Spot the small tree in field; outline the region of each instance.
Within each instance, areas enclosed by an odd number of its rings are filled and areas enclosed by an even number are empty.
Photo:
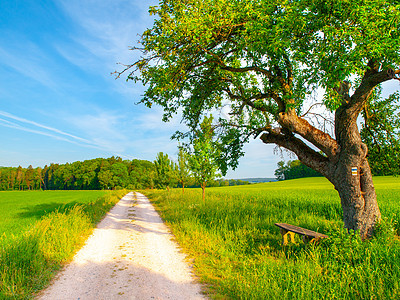
[[[202,198],[205,202],[205,189],[208,182],[213,179],[217,176],[218,166],[216,162],[216,158],[218,154],[218,149],[213,142],[214,131],[212,127],[212,121],[213,119],[211,115],[210,117],[205,117],[203,121],[200,125],[200,130],[196,131],[194,138],[192,141],[192,152],[189,158],[189,165],[193,175],[202,188]]]
[[[176,164],[175,173],[177,181],[182,185],[182,193],[184,193],[184,189],[186,185],[187,185],[191,178],[190,172],[189,161],[189,155],[185,149],[186,148],[180,147],[179,148],[178,159],[178,163]]]
[[[172,184],[174,175],[174,171],[173,162],[169,159],[168,154],[163,155],[165,154],[163,152],[159,152],[157,155],[156,159],[154,162],[156,169],[156,183],[158,188],[167,188],[168,192],[171,184]]]

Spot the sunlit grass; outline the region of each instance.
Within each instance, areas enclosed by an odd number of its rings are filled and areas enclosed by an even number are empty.
[[[106,194],[105,191],[97,190],[99,191],[12,191],[0,191],[0,237],[4,232],[8,237],[12,234],[16,235],[23,231],[31,226],[42,217],[56,210],[64,210],[79,204],[87,204]]]
[[[7,193],[8,203],[12,203],[12,196],[15,201],[28,201],[23,204],[18,202],[9,214],[14,214],[14,222],[17,223],[25,217],[28,221],[12,226],[10,221],[2,223],[3,229],[12,228],[16,234],[10,234],[4,233],[0,239],[0,299],[28,299],[33,297],[34,293],[45,287],[63,263],[69,261],[91,233],[93,228],[110,209],[127,191],[103,192],[74,192],[27,193],[15,192]],[[46,197],[50,195],[56,196],[54,198]],[[48,206],[49,210],[41,209]],[[33,212],[30,216],[26,211]],[[17,207],[23,208],[22,212]],[[38,217],[40,221],[35,221]]]
[[[399,219],[400,206],[395,204],[400,200],[400,178],[388,177],[374,179],[377,191],[379,204],[385,220],[374,239],[363,243],[357,235],[350,235],[343,229],[342,214],[339,197],[331,184],[323,178],[311,178],[246,186],[207,189],[205,204],[201,199],[201,190],[187,189],[184,196],[180,189],[169,191],[146,191],[172,229],[180,244],[194,260],[195,270],[202,280],[210,285],[213,297],[226,297],[238,299],[395,299],[400,297],[400,243],[392,228],[400,229],[394,221]],[[284,222],[328,234],[330,238],[315,246],[303,244],[298,238],[298,244],[282,247],[279,230],[273,223]]]

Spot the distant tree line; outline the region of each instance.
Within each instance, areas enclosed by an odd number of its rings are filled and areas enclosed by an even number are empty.
[[[31,164],[28,168],[18,167],[0,167],[0,191],[13,190],[83,190],[116,189],[124,188],[131,189],[147,189],[173,187],[199,187],[194,178],[188,169],[186,157],[180,159],[177,164],[168,158],[168,155],[160,152],[154,162],[136,159],[132,160],[124,160],[120,157],[100,158],[63,164],[51,164],[48,166],[32,168]],[[227,186],[247,184],[249,183],[241,180],[231,180],[220,179],[207,181],[207,187]],[[185,154],[181,151],[181,155]]]
[[[17,167],[0,167],[0,190],[80,190],[113,189],[123,188],[134,189],[140,189],[153,188],[155,185],[155,167],[152,162],[145,160],[122,160],[122,158],[114,156],[106,159],[99,158],[71,163],[61,164],[51,164],[42,168],[40,167],[34,168],[30,166],[27,168]]]
[[[289,161],[286,163],[283,161],[278,162],[278,169],[275,170],[275,175],[278,180],[284,180],[300,178],[307,177],[318,177],[322,176],[320,173],[308,167],[303,164],[298,160],[292,160],[294,161]]]
[[[243,185],[247,185],[251,184],[247,181],[242,180],[238,179],[215,179],[217,180],[212,180],[207,183],[207,187],[218,187],[231,186]],[[200,184],[197,184],[193,183],[188,185],[189,188],[197,188],[201,187]]]

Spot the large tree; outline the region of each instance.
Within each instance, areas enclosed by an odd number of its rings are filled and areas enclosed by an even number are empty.
[[[221,109],[220,127],[221,153],[220,165],[223,171],[227,166],[236,167],[238,158],[242,155],[242,146],[251,136],[258,137],[266,144],[275,144],[294,152],[302,163],[321,173],[333,183],[341,198],[345,228],[359,231],[364,236],[372,234],[380,215],[369,165],[366,156],[368,152],[366,145],[362,143],[357,125],[357,119],[375,88],[385,81],[398,79],[400,59],[400,8],[397,0],[339,0],[335,1],[319,0],[195,0],[161,0],[159,6],[150,8],[150,12],[156,15],[153,27],[145,31],[140,39],[142,55],[140,59],[127,66],[121,73],[128,72],[127,78],[140,81],[147,86],[142,102],[148,106],[158,104],[164,108],[164,121],[181,112],[183,120],[192,130],[198,127],[203,115]],[[332,133],[316,126],[308,118],[313,109],[311,96],[317,91],[323,95],[321,101],[327,109],[334,113]]]

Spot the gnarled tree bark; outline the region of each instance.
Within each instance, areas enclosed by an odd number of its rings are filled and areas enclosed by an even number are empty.
[[[267,132],[262,134],[260,138],[265,143],[273,143],[288,149],[296,154],[302,163],[319,172],[323,175],[332,183],[339,194],[343,211],[343,218],[345,227],[350,230],[359,231],[362,237],[365,238],[373,235],[375,227],[381,217],[369,164],[366,157],[368,149],[362,141],[357,125],[357,118],[371,94],[375,86],[387,80],[395,78],[396,72],[391,69],[379,72],[373,61],[371,61],[361,83],[350,98],[348,94],[348,88],[343,91],[337,91],[342,98],[342,105],[336,110],[335,119],[335,140],[326,133],[319,130],[297,115],[293,109],[288,109],[279,114],[278,122],[281,128],[275,129],[269,128]],[[302,139],[307,140],[324,153],[323,155],[309,147]]]

